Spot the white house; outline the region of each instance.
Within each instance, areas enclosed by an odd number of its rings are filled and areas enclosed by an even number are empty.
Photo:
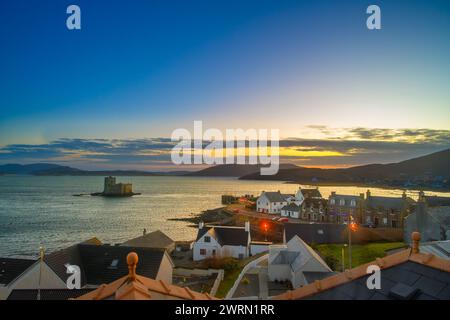
[[[281,216],[285,217],[298,218],[296,219],[300,218],[301,206],[299,206],[294,203],[290,203],[282,208],[281,211]]]
[[[297,288],[313,282],[315,280],[327,277],[333,273],[329,267],[315,251],[302,240],[298,236],[294,236],[286,245],[272,245],[269,250],[268,271],[269,281],[291,281],[293,288]]]
[[[251,240],[250,233],[250,223],[246,222],[244,227],[218,226],[205,226],[203,222],[200,222],[196,241],[194,242],[193,249],[193,260],[197,261],[212,257],[233,257],[239,259],[243,259],[249,257],[250,251],[250,244]]]
[[[256,202],[257,211],[259,212],[273,214],[280,214],[282,208],[290,203],[295,201],[294,195],[282,194],[281,195],[280,191],[274,192],[267,192],[263,191],[259,197]]]
[[[302,189],[300,186],[295,195],[293,194],[283,194],[279,191],[275,192],[267,192],[263,191],[259,197],[256,202],[257,211],[259,212],[273,214],[282,214],[282,208],[290,204],[294,204],[298,206],[301,206],[305,199],[319,199],[322,197],[318,189]],[[294,216],[298,216],[295,213]]]

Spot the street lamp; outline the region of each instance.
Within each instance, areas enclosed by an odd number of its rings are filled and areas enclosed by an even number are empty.
[[[263,229],[265,233],[265,240],[267,243],[267,236],[268,226],[267,222],[264,222],[263,225]]]
[[[357,225],[354,221],[353,217],[350,215],[349,214],[348,229],[349,248],[349,267],[351,270],[352,266],[352,255],[351,246],[352,244],[351,233],[357,231]]]
[[[341,251],[342,251],[341,253],[342,257],[341,258],[342,268],[342,272],[346,271],[345,270],[345,248],[349,245],[345,244],[344,244]]]

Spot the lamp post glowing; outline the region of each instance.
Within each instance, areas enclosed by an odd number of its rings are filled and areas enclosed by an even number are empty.
[[[262,225],[265,235],[265,241],[267,241],[267,236],[268,226],[267,222],[263,222],[263,225]]]
[[[341,251],[342,256],[341,258],[342,268],[342,272],[346,271],[345,270],[345,247],[349,246],[346,244],[344,244],[342,248],[342,253]]]
[[[349,269],[353,268],[352,267],[352,258],[351,243],[352,245],[351,233],[357,231],[357,225],[354,221],[352,216],[350,214],[349,217],[348,226],[349,248]]]

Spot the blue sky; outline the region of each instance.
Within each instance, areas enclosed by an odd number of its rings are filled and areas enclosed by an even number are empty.
[[[169,137],[173,130],[180,127],[192,128],[193,120],[203,120],[206,127],[224,128],[279,128],[284,139],[323,140],[384,140],[378,135],[355,136],[353,130],[413,130],[420,139],[401,139],[407,151],[399,152],[394,160],[387,154],[378,161],[398,160],[449,146],[447,129],[450,123],[450,64],[450,2],[444,1],[283,1],[200,1],[194,0],[162,1],[67,1],[45,0],[40,1],[4,0],[0,4],[0,162],[56,161],[86,167],[112,166],[155,167],[167,159],[116,157],[114,162],[100,154],[95,161],[84,155],[77,144],[60,149],[59,139],[93,141],[100,139],[128,141]],[[345,159],[296,159],[309,165],[346,165],[368,162],[367,153],[377,154],[361,147],[364,152],[354,152]],[[65,27],[66,9],[69,4],[79,4],[82,14],[82,30],[70,31]],[[382,30],[370,31],[366,28],[366,9],[369,4],[379,4],[382,14]],[[50,146],[55,154],[17,152],[16,145],[30,146],[37,150]],[[75,161],[63,153],[71,148],[79,152]],[[423,150],[417,143],[423,144],[429,134],[435,137]]]

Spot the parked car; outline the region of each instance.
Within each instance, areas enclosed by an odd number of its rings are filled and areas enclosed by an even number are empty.
[[[277,217],[274,217],[270,220],[275,221],[277,221],[281,218]]]
[[[280,219],[279,217],[278,222],[284,222],[282,223],[286,222],[289,222],[289,219],[285,217],[281,218]]]

